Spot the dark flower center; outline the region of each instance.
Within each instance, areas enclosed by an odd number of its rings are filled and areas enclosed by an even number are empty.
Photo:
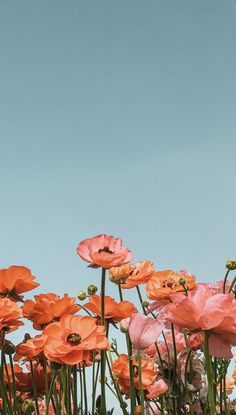
[[[71,345],[73,346],[77,345],[81,343],[81,336],[79,334],[75,333],[71,333],[67,338],[67,342]]]
[[[102,253],[103,252],[111,254],[114,254],[114,252],[110,250],[108,246],[103,247],[105,248],[100,248],[98,251],[98,253]]]

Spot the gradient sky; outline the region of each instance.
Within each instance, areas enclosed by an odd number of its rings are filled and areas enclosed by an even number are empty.
[[[63,0],[1,0],[0,5],[0,243],[0,259],[2,268],[15,263],[28,266],[41,282],[41,291],[75,294],[90,282],[98,281],[98,271],[88,270],[75,252],[78,241],[99,233],[107,233],[122,237],[134,254],[135,260],[152,259],[158,269],[170,268],[177,269],[186,268],[204,281],[223,278],[225,261],[236,256],[235,212],[236,206],[235,180],[236,132],[235,100],[236,94],[236,3],[232,0],[138,0],[100,1]],[[112,294],[115,286],[109,285],[108,290]]]

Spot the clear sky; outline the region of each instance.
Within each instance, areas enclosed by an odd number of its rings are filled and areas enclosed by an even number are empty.
[[[122,237],[133,252],[136,260],[152,259],[157,269],[187,269],[205,281],[223,277],[225,260],[236,257],[236,228],[235,221],[236,199],[235,185],[236,129],[235,103],[236,91],[236,3],[232,0],[116,0],[83,1],[79,0],[1,0],[0,6],[0,259],[2,268],[14,264],[27,265],[41,282],[41,291],[75,294],[88,283],[97,281],[97,271],[87,269],[75,252],[78,241],[99,233],[107,233]],[[107,290],[112,293],[114,288],[111,284]]]

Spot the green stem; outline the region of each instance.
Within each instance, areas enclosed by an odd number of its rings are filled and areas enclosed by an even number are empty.
[[[84,366],[82,370],[83,377],[83,381],[84,395],[84,404],[85,410],[84,415],[88,415],[88,410],[87,395],[86,379],[86,375],[85,368]]]
[[[226,285],[227,279],[230,272],[230,269],[228,269],[225,275],[223,285],[223,292],[225,295]]]
[[[106,414],[106,391],[105,387],[106,379],[106,351],[102,349],[101,354],[101,410],[102,414]],[[101,325],[105,326],[105,284],[106,272],[105,268],[102,268],[101,283]]]
[[[92,415],[95,415],[95,407],[96,393],[98,378],[100,366],[100,362],[97,363],[97,368],[95,378],[93,385],[93,389],[92,402]]]
[[[54,385],[56,380],[57,374],[57,370],[54,370],[52,375],[52,379],[50,384],[48,396],[46,400],[46,414],[44,415],[48,415],[49,413],[49,406],[53,391]]]
[[[176,381],[177,363],[177,351],[175,339],[174,326],[175,325],[171,324],[171,328],[172,338],[174,354],[174,363],[173,372],[172,385],[172,389],[174,396],[176,392],[176,387],[177,386]],[[173,414],[177,413],[176,412],[175,403],[175,397],[173,400]]]
[[[141,306],[145,315],[147,315],[147,311],[143,305],[143,301],[141,293],[139,286],[136,286],[136,288],[138,295]]]
[[[12,377],[13,389],[13,393],[14,409],[14,414],[16,413],[17,409],[16,392],[16,384],[15,380],[14,365],[12,357],[12,355],[9,356],[11,371]]]
[[[224,394],[223,393],[224,401],[224,414],[227,415],[228,415],[228,409],[227,400],[226,385],[226,374],[224,374],[223,382]]]
[[[209,335],[206,331],[205,334],[205,357],[206,369],[208,381],[208,399],[210,411],[209,415],[215,415],[216,409],[214,399],[214,395],[213,384],[214,380],[213,376],[212,365],[211,357],[209,353]]]
[[[79,371],[80,383],[80,402],[81,412],[83,415],[83,384],[81,371],[81,367],[79,367]]]
[[[77,365],[74,365],[73,368],[73,411],[74,415],[77,415],[78,411],[78,406],[77,389]]]
[[[129,336],[128,332],[126,335],[127,346],[129,359],[129,367],[130,385],[130,396],[131,402],[130,400],[131,410],[131,414],[135,413],[135,408],[136,404],[135,395],[134,376],[132,358],[132,345]]]
[[[31,375],[32,379],[32,386],[34,399],[35,403],[36,415],[40,415],[39,410],[38,401],[38,397],[36,385],[34,373],[34,367],[33,369],[32,359],[30,362]]]
[[[142,365],[141,358],[140,354],[137,355],[138,365],[138,370],[139,386],[141,402],[141,414],[144,415],[145,415],[144,408],[144,393],[142,383]]]
[[[188,388],[187,376],[188,370],[188,365],[191,358],[191,355],[192,351],[193,350],[189,349],[186,361],[185,368],[185,387],[186,393],[188,397],[188,400],[190,408],[190,414],[193,415],[192,399],[191,392]]]

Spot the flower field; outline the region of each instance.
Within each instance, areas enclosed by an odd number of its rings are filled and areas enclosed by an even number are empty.
[[[236,277],[230,276],[236,268],[236,261],[226,262],[226,272],[223,280],[211,283],[199,282],[189,271],[156,270],[149,259],[132,264],[132,252],[123,245],[121,239],[102,234],[82,241],[77,248],[78,256],[101,277],[101,286],[90,284],[86,292],[79,292],[77,298],[66,295],[60,297],[55,293],[43,293],[26,300],[24,295],[40,285],[29,269],[22,266],[13,266],[0,270],[0,323],[1,337],[0,413],[4,415],[107,415],[118,414],[129,415],[186,414],[195,415],[236,414],[236,404],[233,398],[236,374],[232,349],[236,344]],[[25,320],[30,320],[33,328],[38,334],[33,337],[28,333],[23,333],[21,344],[13,344],[10,333],[16,330],[22,331]],[[127,290],[133,290],[133,297],[138,300],[134,303],[126,300]],[[106,294],[107,284],[113,284],[114,299]],[[144,299],[141,284],[147,293]],[[118,333],[117,338],[113,336],[114,331]],[[124,342],[119,342],[122,334]]]

